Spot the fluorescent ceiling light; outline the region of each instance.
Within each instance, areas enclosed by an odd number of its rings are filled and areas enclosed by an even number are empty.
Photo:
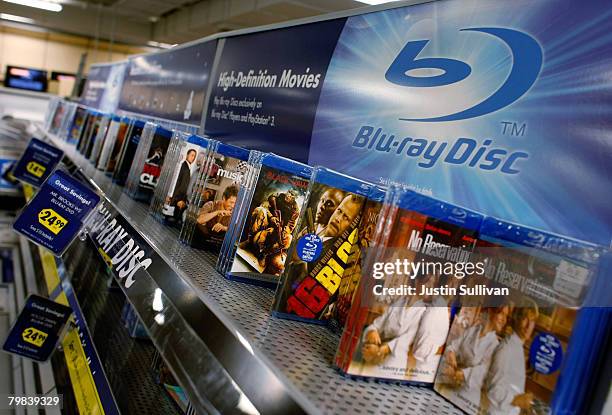
[[[41,9],[54,12],[60,12],[63,8],[61,4],[49,1],[41,0],[3,0],[6,2],[20,5],[30,7]]]
[[[149,46],[158,48],[167,49],[168,49],[178,45],[176,44],[171,44],[160,42],[152,41],[148,41],[147,44]]]
[[[34,23],[34,20],[29,18],[14,15],[10,14],[0,13],[0,19],[3,20],[7,20],[22,23],[27,23],[31,24]]]
[[[394,2],[400,0],[355,0],[355,1],[366,4],[371,5],[378,5],[386,3]]]

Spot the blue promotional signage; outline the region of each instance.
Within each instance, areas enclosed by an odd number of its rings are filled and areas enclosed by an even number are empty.
[[[338,19],[329,21],[229,38],[225,40],[220,59],[212,77],[213,86],[209,100],[205,123],[205,133],[224,142],[256,150],[271,152],[303,162],[307,161],[312,128],[317,104],[329,62],[345,19]]]
[[[347,20],[331,60],[320,97],[310,145],[309,163],[327,166],[351,175],[379,183],[400,182],[437,198],[507,220],[609,246],[612,233],[612,206],[608,192],[612,187],[612,139],[612,110],[610,96],[609,58],[612,54],[612,12],[598,1],[544,0],[535,2],[524,0],[445,0],[353,16]]]
[[[96,207],[100,200],[99,195],[64,171],[57,170],[47,180],[17,218],[13,226],[14,230],[24,235],[33,242],[43,246],[59,256],[63,253],[82,228],[83,222],[89,213]]]
[[[14,167],[12,174],[17,179],[38,187],[42,184],[53,171],[62,158],[64,153],[59,149],[36,138],[32,138],[29,143],[28,146],[20,159]]]
[[[60,339],[60,335],[72,312],[70,308],[38,295],[30,295],[27,299],[25,305],[8,335],[3,346],[4,351],[15,354],[38,361],[47,361],[55,349]]]
[[[164,119],[199,125],[201,121],[205,95],[207,89],[209,76],[216,50],[216,40],[182,47],[177,47],[159,53],[137,56],[129,59],[128,67],[122,89],[119,105],[119,109]]]
[[[126,61],[109,64],[95,64],[90,67],[85,86],[81,98],[81,104],[105,112],[111,113],[116,111],[120,96],[127,65]]]

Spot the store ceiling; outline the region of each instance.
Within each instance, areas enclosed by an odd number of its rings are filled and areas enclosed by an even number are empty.
[[[150,41],[161,42],[169,44],[181,43],[219,32],[280,22],[288,20],[307,17],[365,6],[362,2],[351,0],[54,0],[63,4],[63,10],[58,13],[50,12],[13,4],[0,0],[0,12],[33,19],[36,25],[43,28],[119,42],[141,45],[145,45]]]

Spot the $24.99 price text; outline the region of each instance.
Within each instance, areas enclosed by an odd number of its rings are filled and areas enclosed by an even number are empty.
[[[41,210],[38,214],[38,219],[40,224],[56,235],[68,224],[68,220],[65,219],[52,209],[47,208]]]

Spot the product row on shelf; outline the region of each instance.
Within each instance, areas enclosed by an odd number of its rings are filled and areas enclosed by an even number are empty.
[[[100,112],[61,100],[53,100],[49,107],[44,128],[56,144],[69,148],[132,199],[147,206],[148,216],[174,232],[179,243],[215,257],[215,269],[226,279],[275,289],[270,311],[273,317],[324,326],[339,343],[332,364],[348,377],[382,379],[386,381],[429,386],[467,413],[517,413],[522,410],[563,412],[583,410],[588,394],[584,385],[595,380],[598,359],[602,356],[610,325],[605,285],[610,266],[609,251],[603,247],[511,223],[426,196],[400,185],[381,186],[359,180],[320,166],[313,167],[269,153],[251,151],[198,135],[182,127]],[[108,209],[102,208],[88,220],[88,233],[127,290],[139,270],[147,270],[153,262],[148,253],[123,240],[121,227]]]

